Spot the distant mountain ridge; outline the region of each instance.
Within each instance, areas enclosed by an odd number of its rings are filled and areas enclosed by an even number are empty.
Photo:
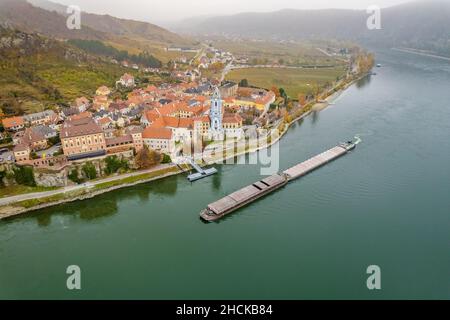
[[[347,40],[354,40],[364,44],[411,47],[426,50],[432,50],[439,53],[450,55],[450,34],[448,24],[450,20],[450,1],[437,0],[433,1],[419,1],[381,9],[381,18],[382,30],[368,30],[367,25],[367,20],[369,16],[365,10],[328,9],[324,10],[297,10],[289,9],[267,13],[243,13],[235,15],[206,18],[201,18],[196,23],[194,19],[189,19],[184,23],[180,23],[176,29],[195,34],[210,35],[224,35],[232,37],[239,37],[289,40],[298,40],[316,38],[327,38]]]

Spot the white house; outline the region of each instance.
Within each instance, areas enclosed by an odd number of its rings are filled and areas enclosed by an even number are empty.
[[[127,73],[126,73],[119,79],[120,80],[116,82],[116,86],[120,84],[121,85],[128,88],[131,88],[135,86],[135,80],[133,76]]]

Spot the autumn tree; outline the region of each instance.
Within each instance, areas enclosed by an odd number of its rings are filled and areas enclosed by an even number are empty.
[[[306,98],[305,94],[301,93],[298,95],[298,99],[299,103],[302,107],[306,105]]]
[[[358,55],[356,59],[356,64],[357,62],[359,72],[364,73],[368,72],[373,68],[375,60],[374,57],[374,55],[370,53],[366,54],[362,54]]]
[[[160,163],[161,159],[161,155],[153,149],[149,149],[145,144],[144,148],[139,151],[136,155],[135,160],[136,164],[139,169],[147,169],[155,165]]]
[[[292,117],[288,114],[290,113],[285,113],[284,117],[283,118],[285,123],[289,124],[292,120]]]
[[[216,73],[219,72],[224,69],[224,64],[221,62],[216,62],[212,64],[211,64],[209,68],[212,71]]]
[[[277,87],[273,86],[271,89],[272,93],[273,92],[278,99],[280,96],[280,91]]]

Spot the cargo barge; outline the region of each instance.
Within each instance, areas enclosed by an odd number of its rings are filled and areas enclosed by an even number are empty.
[[[208,205],[200,214],[201,219],[207,222],[210,222],[218,220],[244,206],[284,186],[291,181],[301,177],[330,162],[346,154],[355,148],[360,141],[359,139],[355,142],[351,141],[343,143],[301,163],[291,168],[286,170],[281,174],[276,174],[241,189],[215,202]]]
[[[207,208],[201,212],[201,218],[205,221],[209,222],[217,220],[234,211],[254,201],[259,198],[280,188],[287,184],[288,180],[286,176],[276,174],[241,189],[213,203],[209,204]]]

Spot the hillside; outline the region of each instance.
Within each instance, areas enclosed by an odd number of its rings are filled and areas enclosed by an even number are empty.
[[[137,38],[141,37],[141,38],[163,44],[176,44],[181,45],[190,43],[190,41],[178,35],[151,23],[137,21],[133,20],[117,18],[109,15],[101,15],[83,12],[82,15],[82,24],[88,27],[106,34],[122,37]],[[66,6],[55,3],[45,0],[29,0],[27,1],[37,7],[50,11],[56,12],[60,15],[66,16]]]
[[[115,80],[126,71],[119,66],[109,63],[100,57],[88,54],[63,42],[7,28],[0,27],[0,71],[2,75],[0,79],[0,106],[6,114],[14,114],[41,110],[59,104],[65,104],[82,95],[91,96],[97,87],[104,84],[113,85]]]
[[[332,9],[326,10],[295,10],[291,9],[268,13],[244,13],[235,15],[206,18],[202,17],[196,22],[192,19],[179,25],[177,29],[196,34],[223,35],[231,37],[239,37],[273,39],[285,40],[290,39],[296,40],[325,38],[357,41],[363,44],[405,47],[410,47],[419,49],[432,50],[437,53],[450,55],[450,34],[448,30],[448,21],[450,21],[450,2],[442,0],[425,1],[413,2],[388,8],[382,9],[382,30],[369,31],[366,26],[366,21],[369,16],[365,11]]]
[[[121,50],[125,50],[132,54],[138,54],[145,50],[165,62],[164,48],[168,46],[180,45],[187,46],[195,45],[193,41],[149,23],[117,18],[107,15],[100,15],[82,12],[82,25],[80,30],[69,30],[66,26],[66,7],[61,5],[44,0],[0,0],[0,23],[6,24],[20,30],[31,33],[38,33],[47,37],[61,39],[97,40]]]
[[[84,26],[79,30],[69,30],[66,26],[66,18],[60,14],[35,7],[24,0],[0,0],[0,23],[6,24],[22,31],[32,33],[38,33],[49,37],[53,37],[61,39],[78,39],[101,40],[107,40],[108,38],[106,34],[88,27]]]

